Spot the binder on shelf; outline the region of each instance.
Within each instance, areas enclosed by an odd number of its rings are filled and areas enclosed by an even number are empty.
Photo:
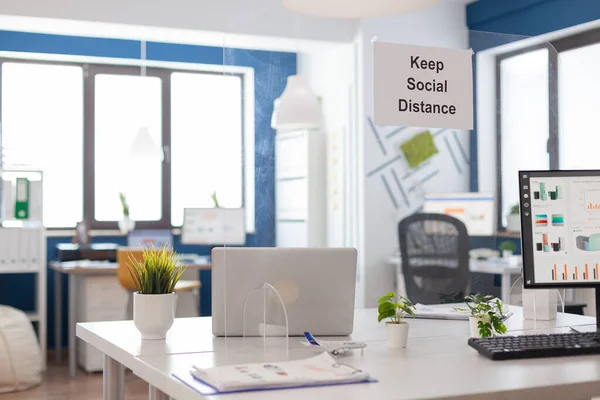
[[[14,215],[15,219],[29,219],[29,179],[20,177],[16,179],[16,190],[15,213]]]
[[[5,228],[0,227],[0,268],[5,270],[8,266],[8,242],[7,229]]]
[[[18,268],[19,248],[20,250],[19,241],[19,234],[20,228],[6,228],[8,239],[7,244],[8,242],[8,249],[7,253],[8,257],[8,264],[10,269],[14,269]]]
[[[12,219],[14,214],[14,206],[13,185],[11,180],[2,178],[0,182],[2,186],[1,214],[0,219],[4,220],[8,219]]]
[[[31,230],[29,235],[28,256],[29,264],[31,269],[36,269],[40,268],[39,262],[41,257],[40,250],[41,252],[42,229],[38,228]]]
[[[29,220],[42,222],[42,208],[43,204],[42,191],[42,180],[36,181],[29,181]]]
[[[30,270],[31,266],[29,260],[30,242],[30,238],[32,233],[32,229],[19,229],[18,253],[17,264],[17,268],[25,270]]]

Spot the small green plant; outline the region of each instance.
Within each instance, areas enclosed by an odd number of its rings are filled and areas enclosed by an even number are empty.
[[[129,271],[135,284],[137,291],[141,294],[168,294],[174,292],[175,286],[181,277],[185,270],[181,265],[180,259],[178,254],[171,251],[166,247],[159,249],[149,248],[144,250],[143,255],[143,260],[141,261],[130,258]]]
[[[217,197],[216,191],[213,191],[212,195],[211,193],[211,198],[214,204],[215,209],[216,208],[220,208],[219,203]]]
[[[402,320],[408,315],[414,317],[416,309],[410,300],[393,292],[388,292],[378,300],[378,310],[379,314],[378,319],[378,323],[385,319],[389,319],[391,323],[398,324],[402,323]]]
[[[507,251],[514,252],[517,250],[517,246],[516,245],[513,241],[508,241],[508,240],[500,243],[498,249],[502,251]]]
[[[130,210],[129,209],[129,205],[128,205],[126,197],[124,193],[120,192],[119,194],[119,198],[121,203],[123,216],[125,217],[129,217]]]
[[[502,334],[506,333],[506,327],[503,321],[507,318],[507,314],[504,311],[503,307],[504,305],[502,301],[490,295],[483,295],[478,293],[474,295],[468,296],[465,299],[466,308],[459,308],[458,311],[467,312],[473,317],[480,319],[477,324],[481,338],[494,336],[496,334]]]
[[[520,214],[520,210],[518,202],[517,204],[513,205],[510,209],[509,215],[518,215]]]

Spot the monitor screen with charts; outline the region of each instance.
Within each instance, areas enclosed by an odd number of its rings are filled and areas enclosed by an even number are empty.
[[[597,287],[600,283],[600,170],[576,170],[572,171],[519,171],[523,256],[523,277],[525,287]]]

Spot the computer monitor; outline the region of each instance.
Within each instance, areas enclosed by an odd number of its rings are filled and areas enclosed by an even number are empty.
[[[559,171],[519,171],[520,199],[522,231],[523,275],[524,288],[576,288],[591,287],[596,288],[596,305],[599,301],[600,277],[600,170],[561,170]]]
[[[437,194],[426,194],[424,199],[423,212],[444,214],[452,216],[460,220],[465,224],[468,234],[472,236],[489,236],[494,235],[496,231],[495,220],[495,205],[494,196],[489,193],[439,193]]]

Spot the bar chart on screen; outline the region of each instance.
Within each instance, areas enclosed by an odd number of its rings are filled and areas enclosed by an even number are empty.
[[[598,263],[585,263],[577,265],[560,264],[556,263],[551,266],[550,272],[553,281],[585,281],[598,280]]]
[[[597,263],[585,263],[577,265],[571,265],[564,263],[560,264],[558,263],[554,263],[551,268],[550,272],[551,272],[552,281],[583,281],[598,280],[599,264]]]

